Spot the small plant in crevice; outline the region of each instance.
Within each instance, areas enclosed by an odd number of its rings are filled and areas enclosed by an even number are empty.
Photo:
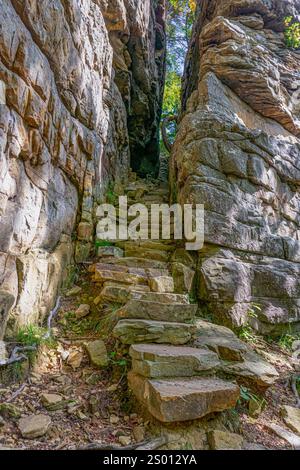
[[[130,361],[126,356],[121,356],[117,351],[113,351],[108,354],[110,363],[111,365],[120,367],[123,371],[125,373],[127,373],[129,367]]]
[[[287,16],[284,21],[285,29],[284,36],[285,34],[285,42],[288,48],[299,49],[300,47],[300,23],[297,18],[296,18],[292,16]]]
[[[251,401],[255,403],[256,405],[262,409],[266,406],[266,402],[265,398],[259,396],[254,393],[246,387],[244,386],[240,386],[240,398],[238,404],[242,405],[246,404],[248,408]]]
[[[300,340],[300,334],[294,334],[291,332],[287,332],[289,333],[285,333],[278,338],[278,345],[283,349],[287,351],[292,351],[292,346],[295,340]]]
[[[106,197],[107,203],[111,204],[112,205],[116,205],[118,198],[118,197],[114,190],[114,186],[113,183],[110,183],[107,190]]]
[[[24,346],[34,346],[38,347],[39,346],[46,341],[45,338],[47,331],[46,329],[33,324],[29,324],[23,327],[22,327],[18,330],[16,338],[17,342]]]
[[[197,304],[198,302],[198,300],[196,294],[192,292],[193,293],[189,293],[188,295],[190,304]]]
[[[109,247],[113,245],[111,242],[104,240],[97,240],[96,239],[95,244],[96,249],[102,247]]]
[[[80,269],[78,265],[69,265],[66,269],[65,279],[64,279],[62,287],[64,289],[68,289],[72,287],[78,281],[79,275],[79,271]]]
[[[246,323],[238,329],[238,337],[243,340],[247,342],[253,343],[257,342],[257,335],[255,331],[251,325],[251,319],[257,319],[258,315],[258,311],[262,311],[260,306],[255,304],[251,304],[251,307],[249,308],[247,317],[248,317],[247,323]]]

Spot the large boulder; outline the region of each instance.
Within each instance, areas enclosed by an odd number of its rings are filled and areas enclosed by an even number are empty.
[[[205,378],[192,378],[188,379],[180,378],[159,380],[157,379],[147,379],[131,371],[128,375],[129,385],[135,395],[138,399],[157,420],[164,422],[174,422],[187,421],[200,418],[211,413],[226,410],[234,407],[239,397],[239,387],[229,382],[217,379]]]
[[[171,186],[180,204],[197,203],[205,205],[205,244],[199,254],[198,291],[202,303],[217,322],[236,328],[248,322],[261,333],[268,335],[279,335],[288,329],[296,331],[300,329],[299,241],[300,217],[300,197],[299,192],[300,164],[299,72],[300,56],[298,51],[286,47],[284,36],[284,18],[290,15],[295,17],[300,14],[300,2],[292,0],[288,2],[260,0],[253,2],[246,0],[204,0],[198,8],[186,66],[183,91],[183,110],[176,139],[171,156]]]

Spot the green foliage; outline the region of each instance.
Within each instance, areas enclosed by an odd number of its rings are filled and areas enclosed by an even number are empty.
[[[95,246],[96,248],[103,247],[107,247],[112,246],[112,243],[106,240],[96,240],[95,242]]]
[[[118,198],[118,197],[114,190],[114,184],[112,183],[110,183],[107,190],[106,199],[108,203],[112,205],[116,205]]]
[[[79,269],[78,265],[69,265],[66,269],[66,273],[65,278],[63,282],[62,288],[64,289],[68,289],[72,287],[77,281],[79,276]]]
[[[260,397],[252,392],[246,387],[245,386],[241,386],[240,389],[240,402],[245,401],[243,402],[248,402],[252,400],[262,407],[266,404],[266,400],[265,399]]]
[[[20,343],[25,346],[38,346],[45,342],[44,338],[47,331],[45,329],[33,324],[29,324],[19,329],[18,333],[17,334],[17,342]]]
[[[257,342],[257,337],[255,332],[250,324],[248,319],[248,322],[239,329],[238,334],[239,338],[243,340],[248,342],[253,343]],[[248,318],[257,318],[257,311],[261,311],[261,307],[259,305],[253,304],[252,304],[248,312]]]
[[[281,348],[288,351],[292,351],[292,346],[293,342],[300,339],[300,335],[299,334],[285,333],[279,338],[278,343]]]
[[[108,356],[109,356],[110,363],[115,366],[117,366],[123,368],[127,371],[129,364],[129,359],[123,356],[121,358],[116,351],[111,351],[113,352],[110,352]]]
[[[181,76],[177,72],[173,70],[169,70],[166,76],[165,89],[164,93],[163,116],[164,117],[171,115],[175,115],[179,113],[180,108],[181,96]]]
[[[190,303],[193,304],[197,304],[198,302],[198,300],[196,294],[193,292],[188,294],[189,300]]]
[[[285,40],[287,47],[293,48],[296,49],[300,48],[300,23],[297,19],[292,16],[290,16],[285,18]]]
[[[191,35],[196,9],[196,0],[167,0],[167,67],[164,96],[162,115],[163,119],[168,116],[176,115],[180,113],[181,96],[181,84],[185,58]],[[168,138],[172,143],[176,135],[176,122],[171,122],[168,127]],[[161,147],[163,151],[163,145]]]

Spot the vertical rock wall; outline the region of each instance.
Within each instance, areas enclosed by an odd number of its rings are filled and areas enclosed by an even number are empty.
[[[289,15],[300,15],[300,1],[262,0],[203,0],[199,5],[187,62],[183,95],[183,113],[177,138],[172,155],[172,189],[181,202],[205,203],[205,246],[199,255],[199,296],[202,304],[217,321],[232,326],[239,326],[249,320],[262,333],[276,334],[287,328],[300,329],[300,87],[300,52],[286,48],[284,37],[284,18]]]
[[[159,38],[164,38],[163,1],[117,0],[0,0],[0,256],[0,339],[3,335],[11,306],[11,324],[33,323],[44,317],[52,307],[66,267],[71,262],[77,237],[76,258],[80,262],[89,252],[93,235],[93,211],[96,203],[104,199],[107,186],[112,179],[119,184],[126,180],[130,163],[130,146],[135,151],[135,141],[139,142],[142,148],[155,147],[162,85],[158,78],[164,58]],[[134,115],[138,115],[138,126],[134,124]],[[126,87],[122,79],[122,74],[126,75]]]

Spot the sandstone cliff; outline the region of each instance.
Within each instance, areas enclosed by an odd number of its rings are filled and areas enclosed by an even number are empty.
[[[47,313],[53,304],[65,267],[71,262],[78,225],[76,256],[77,261],[83,260],[90,250],[93,233],[93,211],[96,201],[102,201],[109,183],[126,181],[131,156],[139,150],[140,159],[133,159],[136,169],[143,161],[150,162],[153,168],[157,158],[158,134],[164,70],[164,1],[116,0],[46,0],[42,2],[25,0],[1,0],[0,47],[0,326],[0,339],[3,335],[8,313],[12,306],[12,323],[34,322]]]
[[[283,19],[288,15],[300,15],[300,1],[258,0],[206,0],[200,2],[186,66],[182,116],[179,131],[172,155],[172,186],[181,202],[204,203],[206,211],[205,248],[200,253],[198,291],[203,304],[218,322],[238,326],[248,321],[264,333],[276,333],[287,327],[300,328],[300,196],[299,192],[300,174],[300,107],[299,102],[300,70],[300,52],[285,48]]]

